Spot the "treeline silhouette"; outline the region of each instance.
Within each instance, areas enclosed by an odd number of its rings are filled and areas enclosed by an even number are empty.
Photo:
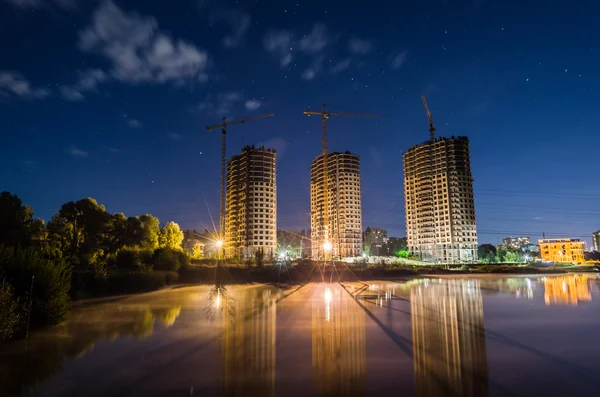
[[[179,267],[189,265],[190,257],[181,249],[183,233],[177,224],[170,222],[161,227],[158,218],[148,214],[128,217],[121,213],[110,213],[91,197],[65,203],[46,225],[43,220],[34,217],[33,209],[27,205],[16,195],[3,191],[0,195],[0,341],[24,335],[30,329],[61,323],[70,311],[71,299],[121,293],[151,291],[162,287],[177,280]]]

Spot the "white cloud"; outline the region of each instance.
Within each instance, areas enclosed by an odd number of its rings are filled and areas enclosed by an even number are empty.
[[[81,101],[85,98],[84,97],[80,91],[75,88],[67,86],[61,86],[60,89],[62,96],[66,99],[72,101]]]
[[[262,106],[260,105],[262,105],[260,101],[255,99],[250,99],[245,102],[245,106],[247,110],[252,111],[256,110]]]
[[[177,133],[172,133],[174,132],[167,134],[167,136],[173,140],[181,140],[183,136]]]
[[[372,48],[372,44],[369,41],[361,39],[355,37],[351,37],[348,43],[348,48],[351,53],[356,54],[366,54],[370,52]]]
[[[330,68],[331,73],[332,73],[336,74],[341,72],[344,70],[348,69],[349,66],[351,62],[352,61],[348,58],[341,61],[337,63]]]
[[[115,79],[128,83],[173,83],[179,85],[187,81],[207,81],[208,54],[204,51],[189,43],[182,40],[175,40],[159,29],[156,19],[148,16],[141,16],[134,12],[125,12],[109,0],[101,4],[94,13],[91,26],[80,32],[78,46],[82,51],[102,54],[110,61],[112,67],[110,73]]]
[[[75,157],[88,157],[88,152],[82,150],[74,146],[71,146],[70,148],[65,151]]]
[[[299,42],[300,50],[307,53],[317,53],[324,49],[327,45],[331,43],[332,39],[328,34],[327,29],[324,24],[319,23],[314,26],[312,30],[309,34],[304,36]]]
[[[324,57],[322,56],[318,56],[320,57],[315,58],[313,62],[310,67],[309,67],[302,72],[301,77],[305,80],[309,81],[313,79],[320,70],[321,72]]]
[[[284,30],[279,31],[271,31],[267,32],[263,40],[264,49],[268,52],[280,58],[280,64],[282,68],[287,67],[291,62],[293,57],[292,54],[292,44],[293,36],[291,32]]]
[[[106,73],[99,69],[89,69],[79,73],[79,80],[74,86],[63,86],[60,88],[63,96],[67,99],[73,101],[80,101],[84,99],[83,92],[95,91],[100,83],[107,81],[110,77]]]
[[[309,81],[313,79],[316,75],[316,70],[312,69],[313,68],[309,68],[307,69],[306,69],[302,72],[301,77],[305,80]]]
[[[407,58],[407,52],[405,51],[395,56],[393,60],[391,65],[393,69],[398,69],[406,62]]]
[[[204,101],[200,102],[198,105],[199,110],[209,114],[214,114],[220,116],[225,116],[239,103],[243,100],[243,96],[240,92],[230,91],[231,92],[218,93],[215,98],[212,94],[207,94]]]
[[[143,127],[142,123],[139,120],[135,119],[129,119],[128,118],[127,123],[130,127],[138,129]]]
[[[74,0],[6,0],[7,2],[12,4],[17,7],[26,8],[40,6],[47,6],[51,3],[63,8],[74,8],[75,4]]]
[[[28,80],[20,73],[12,71],[0,71],[0,96],[10,97],[15,96],[24,99],[38,99],[43,98],[49,95],[49,90],[38,88],[33,88]]]
[[[231,34],[223,38],[223,45],[227,48],[231,48],[238,47],[244,40],[247,32],[250,27],[251,22],[251,18],[249,14],[234,10],[227,13],[229,14],[227,18],[231,26],[232,30]]]
[[[110,147],[107,149],[112,153],[118,153],[119,151],[119,149],[118,148]]]

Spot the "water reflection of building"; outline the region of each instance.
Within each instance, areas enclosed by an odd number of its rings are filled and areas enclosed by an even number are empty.
[[[558,304],[567,305],[576,305],[581,301],[591,301],[592,299],[588,277],[584,275],[568,275],[566,276],[559,276],[547,277],[544,281],[544,286],[545,292],[544,296],[546,305],[554,305]]]
[[[223,395],[232,396],[274,396],[276,324],[276,296],[269,290],[252,288],[247,290],[243,290],[233,296],[227,295],[219,296],[219,304],[225,308],[222,312],[223,333],[220,339],[220,354],[222,369]]]
[[[445,280],[440,283],[416,285],[411,290],[411,308],[416,395],[420,397],[452,395],[481,397],[488,395],[488,375],[482,299],[479,281],[453,280]]]
[[[355,396],[364,395],[365,385],[366,361],[365,326],[365,314],[358,304],[347,296],[342,296],[342,291],[334,288],[326,288],[322,299],[313,303],[312,318],[312,352],[313,374],[319,394],[325,396]]]

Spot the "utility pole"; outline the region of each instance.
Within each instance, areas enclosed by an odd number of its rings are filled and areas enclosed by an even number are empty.
[[[222,123],[220,124],[205,127],[208,131],[212,131],[214,129],[221,128],[222,145],[221,152],[221,165],[220,188],[220,198],[219,221],[219,239],[216,245],[221,249],[225,249],[224,243],[225,235],[225,226],[226,190],[226,139],[227,127],[233,125],[246,123],[246,122],[273,116],[275,115],[271,113],[246,118],[229,121],[226,120],[226,116],[222,117]]]
[[[328,201],[328,152],[327,129],[327,120],[332,116],[366,117],[381,117],[378,115],[347,112],[328,112],[326,109],[326,104],[322,104],[322,111],[317,111],[305,110],[303,113],[308,116],[315,115],[320,115],[322,124],[322,150],[323,172],[323,197],[324,201],[323,212],[323,230],[324,240],[323,244],[324,256],[326,256],[326,251],[331,249],[331,244],[329,241],[329,224]],[[340,239],[338,226],[338,244]],[[341,251],[337,254],[341,256]],[[338,220],[339,218],[339,210],[338,212]]]

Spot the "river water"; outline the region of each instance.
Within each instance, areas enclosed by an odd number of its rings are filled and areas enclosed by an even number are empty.
[[[600,394],[600,277],[593,274],[555,276],[507,277],[490,276],[417,279],[360,283],[317,283],[286,287],[259,284],[186,287],[147,294],[78,303],[67,321],[58,327],[33,333],[28,340],[0,346],[0,396],[377,396],[384,394],[411,396],[591,396]]]

